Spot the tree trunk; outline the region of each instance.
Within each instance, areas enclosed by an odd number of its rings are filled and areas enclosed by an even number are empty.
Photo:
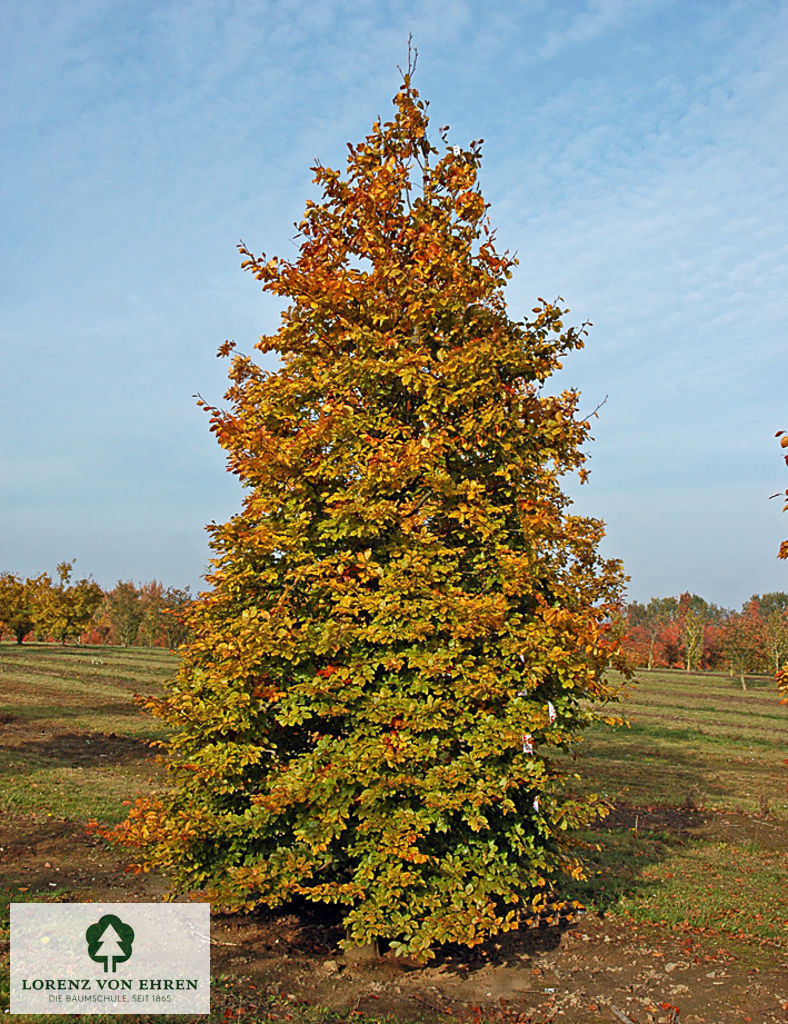
[[[740,673],[741,686],[743,691],[747,691],[746,679],[745,676],[744,672]]]
[[[347,960],[352,962],[374,960],[380,958],[380,947],[378,938],[364,944],[352,947],[346,950],[344,955]],[[351,938],[346,928],[346,940]]]

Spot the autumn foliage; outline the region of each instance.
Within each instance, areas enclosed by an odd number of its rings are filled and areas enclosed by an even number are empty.
[[[602,523],[570,514],[559,477],[582,468],[590,424],[578,415],[576,391],[551,395],[542,389],[565,355],[583,346],[584,328],[565,327],[562,307],[541,300],[524,322],[508,318],[502,292],[515,260],[497,251],[478,184],[479,143],[463,149],[429,141],[426,107],[406,75],[390,122],[375,124],[365,142],[349,148],[346,173],[315,166],[321,200],[307,202],[295,261],[254,255],[242,245],[243,265],[268,291],[289,300],[278,333],[259,339],[259,352],[280,354],[280,368],[266,371],[245,355],[232,355],[227,409],[210,408],[212,429],[245,488],[244,509],[227,523],[210,527],[215,555],[208,591],[189,617],[195,634],[168,694],[148,706],[176,730],[167,751],[172,791],[140,801],[115,836],[138,851],[139,864],[164,868],[178,890],[202,890],[227,909],[275,906],[295,897],[340,905],[351,944],[385,937],[395,949],[426,957],[432,944],[451,940],[471,945],[515,925],[544,902],[550,878],[579,871],[566,834],[597,815],[597,799],[573,796],[560,758],[614,695],[603,673],[619,649],[609,622],[621,598],[621,564],[598,557]]]
[[[622,613],[623,648],[632,666],[648,668],[678,668],[687,671],[728,670],[745,684],[745,676],[750,673],[777,673],[788,660],[788,594],[781,591],[751,596],[739,611],[722,608],[694,594],[684,593],[678,597],[652,598],[648,603],[630,602]]]
[[[71,582],[74,560],[61,562],[57,565],[55,581],[46,573],[24,580],[8,572],[0,573],[0,636],[10,633],[19,645],[31,634],[65,644],[68,639],[79,638],[89,629],[95,613],[102,601],[103,593],[96,581],[86,578]]]
[[[177,648],[187,639],[188,633],[183,614],[192,600],[188,589],[166,588],[156,580],[136,586],[132,581],[119,581],[113,589],[106,592],[90,577],[71,582],[74,560],[58,564],[56,581],[46,573],[24,579],[9,572],[0,572],[0,638],[11,635],[19,645],[27,639],[94,644]]]

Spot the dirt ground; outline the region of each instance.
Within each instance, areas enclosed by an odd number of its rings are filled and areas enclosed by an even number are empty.
[[[443,1018],[548,1024],[552,1022],[628,1024],[773,1024],[788,1021],[788,964],[761,970],[740,964],[735,956],[689,930],[672,933],[593,913],[564,926],[510,933],[473,950],[448,948],[426,966],[386,953],[375,959],[343,954],[337,945],[343,934],[336,921],[310,908],[295,912],[261,913],[246,917],[215,915],[212,927],[212,974],[230,976],[235,1002],[250,1014],[273,996],[278,1006],[302,1003],[372,1016],[394,1015],[399,1019],[428,1021]],[[56,900],[121,902],[157,899],[163,887],[156,877],[124,873],[122,858],[78,824],[46,817],[19,816],[0,821],[0,882],[14,900],[50,892]],[[663,827],[671,824],[668,813],[654,811]],[[617,815],[650,814],[625,807]]]

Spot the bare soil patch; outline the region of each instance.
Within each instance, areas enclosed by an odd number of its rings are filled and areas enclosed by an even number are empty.
[[[673,837],[684,839],[694,834],[709,820],[709,815],[694,807],[689,798],[683,807],[645,806],[636,806],[623,802],[616,802],[608,816],[599,823],[598,831],[602,832],[617,829],[659,831],[669,832]]]

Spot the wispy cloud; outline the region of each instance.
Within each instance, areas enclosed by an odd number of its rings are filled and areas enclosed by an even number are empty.
[[[588,44],[611,32],[636,20],[645,12],[650,12],[666,6],[674,0],[587,0],[585,4],[558,5],[553,9],[552,27],[548,29],[538,50],[538,56],[542,59],[551,59],[579,44]]]
[[[778,490],[781,465],[770,435],[784,423],[786,250],[787,7],[765,0],[684,5],[675,0],[491,1],[485,7],[451,0],[291,2],[219,0],[120,5],[104,0],[57,6],[33,0],[0,9],[0,36],[7,40],[0,103],[8,159],[0,172],[10,203],[0,245],[0,284],[7,299],[0,334],[7,380],[0,434],[7,461],[3,542],[28,555],[18,571],[39,570],[45,557],[73,557],[108,582],[150,571],[175,583],[195,579],[194,550],[206,551],[199,524],[231,513],[238,505],[237,487],[222,476],[222,457],[191,401],[195,390],[219,401],[226,383],[215,347],[228,336],[248,351],[258,333],[276,328],[279,307],[239,272],[234,245],[241,236],[254,248],[290,255],[315,156],[342,167],[346,141],[362,138],[376,114],[388,115],[411,30],[420,53],[417,82],[438,124],[450,123],[456,141],[486,137],[482,184],[502,244],[518,251],[522,263],[508,294],[515,316],[530,308],[536,295],[564,295],[577,317],[595,320],[588,349],[568,362],[559,382],[581,385],[588,407],[610,394],[597,425],[591,486],[577,493],[581,504],[610,521],[610,547],[626,555],[638,597],[684,585],[724,604],[743,600],[752,589],[776,589],[770,532],[780,528],[779,511],[757,496]],[[58,527],[31,526],[30,507],[46,489],[63,499]],[[175,540],[178,503],[191,523],[188,542]],[[714,544],[726,547],[727,577],[713,568]],[[145,522],[150,536],[148,561],[140,562]]]

